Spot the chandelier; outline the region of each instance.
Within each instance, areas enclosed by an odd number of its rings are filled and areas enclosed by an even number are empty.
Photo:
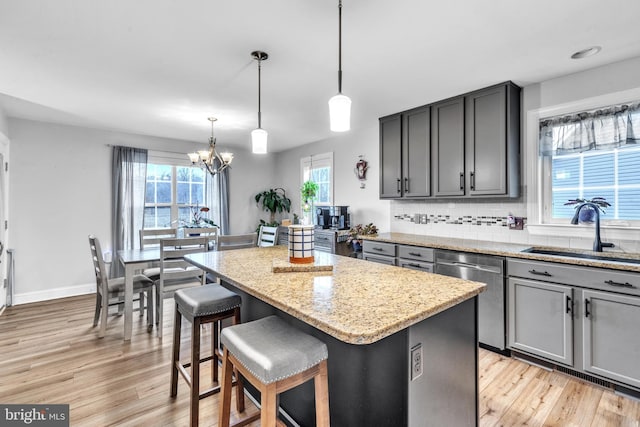
[[[209,139],[209,150],[202,150],[188,154],[189,158],[194,166],[197,164],[204,169],[205,169],[213,176],[229,167],[233,159],[233,154],[229,152],[218,153],[215,148],[216,140],[214,136],[214,123],[218,119],[210,116],[208,119],[211,123],[211,135]]]

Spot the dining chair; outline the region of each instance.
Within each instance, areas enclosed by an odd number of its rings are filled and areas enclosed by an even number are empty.
[[[210,245],[209,249],[211,250],[216,248],[219,229],[216,225],[212,227],[193,227],[195,228],[187,227],[183,228],[184,237],[189,237],[206,236],[210,237]]]
[[[156,324],[158,324],[158,337],[162,338],[163,304],[163,298],[172,297],[176,290],[189,287],[204,285],[205,283],[204,271],[185,260],[183,256],[194,253],[205,252],[209,250],[210,236],[200,236],[194,237],[163,239],[160,242],[160,273],[159,280],[156,281],[156,293],[157,313]]]
[[[121,305],[124,292],[125,282],[124,277],[110,278],[108,276],[99,239],[93,235],[88,235],[89,241],[96,279],[96,303],[93,326],[96,327],[100,319],[100,327],[98,337],[103,338],[106,332],[106,326],[109,306],[117,305]],[[150,279],[142,274],[134,275],[133,282],[133,292],[139,294],[139,305],[138,309],[141,313],[145,306],[145,294],[146,296],[147,322],[148,333],[152,330],[154,317],[153,306],[153,292],[154,282]]]
[[[277,243],[278,233],[278,227],[264,226],[263,224],[260,229],[257,241],[258,246],[263,247],[273,246]]]
[[[177,229],[173,228],[160,228],[158,229],[140,229],[139,231],[140,249],[144,249],[159,248],[161,239],[172,238],[178,238]],[[160,272],[159,263],[154,263],[149,267],[144,269],[141,273],[155,281],[159,280]]]
[[[230,235],[218,235],[218,241],[217,250],[220,251],[238,249],[248,248],[257,246],[257,241],[258,233],[253,233]]]

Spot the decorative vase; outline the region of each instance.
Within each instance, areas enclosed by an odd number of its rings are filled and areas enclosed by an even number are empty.
[[[596,214],[595,209],[591,206],[588,205],[583,207],[582,208],[579,213],[579,223],[586,224],[590,224],[595,222],[595,218]]]
[[[297,264],[314,263],[314,229],[313,225],[293,225],[288,227],[289,231],[288,238],[288,242],[289,262]]]
[[[353,243],[352,244],[354,252],[361,252],[362,250],[362,244],[359,242],[355,240],[351,242]]]

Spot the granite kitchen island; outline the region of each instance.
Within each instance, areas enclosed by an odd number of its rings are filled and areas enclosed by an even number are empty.
[[[288,269],[286,246],[275,246],[188,255],[190,262],[220,277],[222,285],[240,294],[242,298],[242,321],[248,321],[275,314],[301,330],[322,339],[329,348],[329,391],[331,422],[332,426],[473,426],[478,424],[477,295],[484,290],[485,284],[395,267],[315,251],[316,265],[333,266],[331,271],[273,272]],[[280,407],[300,426],[314,425],[313,382],[284,393],[280,400]]]

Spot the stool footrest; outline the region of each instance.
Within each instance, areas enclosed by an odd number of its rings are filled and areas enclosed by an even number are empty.
[[[230,426],[231,427],[240,427],[251,423],[260,419],[261,415],[259,412],[258,413],[244,419]]]

